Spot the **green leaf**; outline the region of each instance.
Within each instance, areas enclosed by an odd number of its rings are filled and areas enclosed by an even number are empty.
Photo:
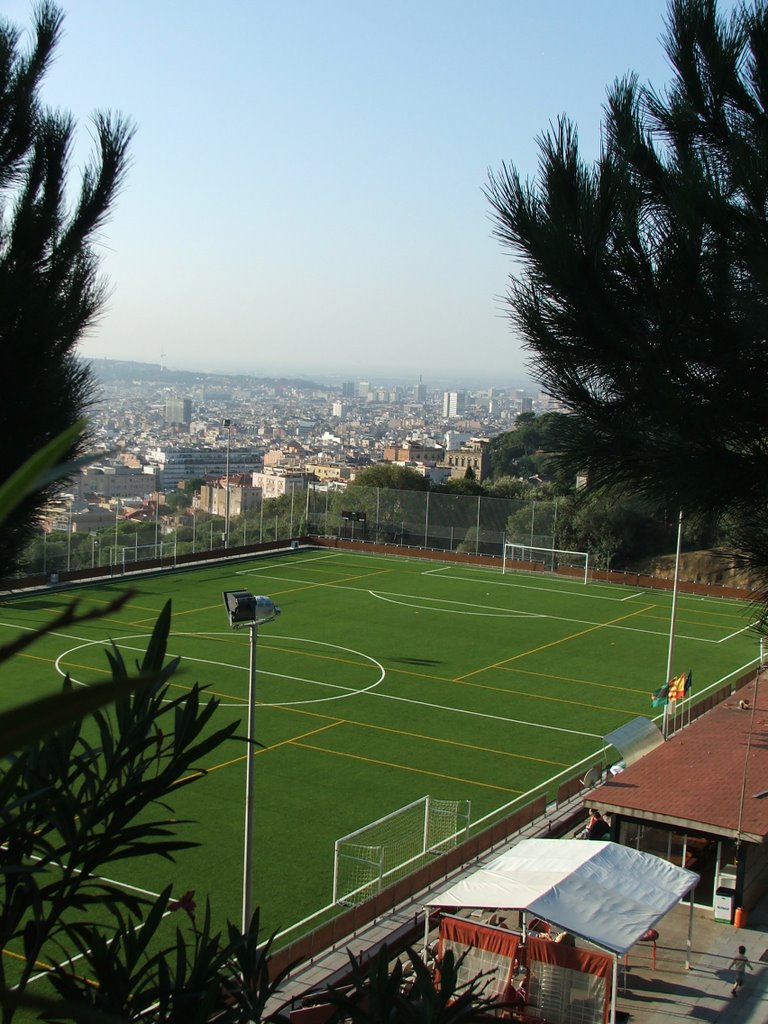
[[[38,699],[4,712],[0,712],[0,757],[4,757],[57,730],[119,698],[137,690],[147,688],[157,681],[155,676],[137,677],[100,683]]]
[[[80,420],[64,431],[29,459],[0,486],[0,523],[4,520],[16,506],[20,504],[27,495],[42,488],[49,483],[66,475],[71,471],[72,465],[63,466],[58,465],[62,457],[85,429],[86,421]]]

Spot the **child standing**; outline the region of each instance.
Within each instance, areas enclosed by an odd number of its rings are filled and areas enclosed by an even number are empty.
[[[753,967],[746,955],[746,947],[741,944],[738,948],[738,954],[734,957],[729,966],[729,969],[733,969],[735,973],[735,978],[731,993],[733,997],[736,997],[744,982],[744,978],[746,969],[753,970]]]

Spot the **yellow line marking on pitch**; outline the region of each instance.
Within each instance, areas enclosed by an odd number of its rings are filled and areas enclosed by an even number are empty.
[[[341,721],[332,721],[323,726],[311,730],[296,737],[292,737],[264,747],[254,751],[255,755],[265,754],[280,747],[293,744],[303,739],[326,731],[342,723]],[[247,752],[234,758],[211,767],[205,770],[206,774],[242,762],[247,756]]]
[[[26,659],[40,661],[50,665],[55,662],[55,658],[47,658],[21,652],[15,656]]]
[[[387,675],[400,674],[429,681],[444,682],[455,682],[454,678],[440,675],[431,675],[427,673],[393,667],[387,667]]]
[[[556,640],[549,642],[538,647],[512,656],[485,667],[474,670],[456,678],[457,682],[462,681],[474,675],[496,668],[500,668],[511,662],[540,652],[547,649],[578,638],[598,630],[606,628],[626,620],[643,614],[655,605],[651,605],[603,623],[598,624]]]
[[[295,746],[333,756],[348,758],[392,769],[396,769],[469,785],[521,795],[523,791],[507,787],[465,779],[460,777],[399,764],[371,758],[360,755],[330,750],[304,743],[294,743]]]
[[[26,957],[6,948],[2,948],[2,954],[5,956],[20,961],[26,961]],[[53,965],[52,965],[40,960],[35,960],[32,965],[38,969],[44,969],[48,971],[53,971]]]
[[[630,715],[637,715],[637,709],[632,710],[615,707],[593,704],[580,700],[571,700],[564,698],[545,695],[540,693],[532,694],[524,691],[509,690],[505,689],[500,691],[511,696],[522,697],[527,697],[537,701],[541,700],[561,704],[575,705],[581,707]],[[463,685],[477,686],[479,684],[465,683],[459,679],[459,682]],[[638,697],[644,696],[637,691],[634,691]],[[495,690],[499,688],[491,687],[482,687]]]
[[[272,591],[273,597],[280,597],[284,595],[324,587],[330,585],[325,582],[320,583],[308,582],[307,584],[282,590]],[[207,612],[221,607],[219,603],[180,611],[174,610],[173,615],[174,621],[180,616]],[[357,575],[351,575],[337,582],[338,585],[357,580],[393,572],[389,569],[383,569]],[[160,609],[147,609],[157,615]],[[146,620],[139,620],[135,626]]]
[[[586,680],[582,679],[532,671],[523,668],[509,667],[504,666],[501,670],[507,672],[521,674],[554,681],[561,681],[581,685],[598,687],[630,693],[637,694],[639,691],[631,687],[627,687],[597,682],[593,680]]]
[[[558,767],[568,767],[568,763],[519,754],[513,751],[507,751],[449,739],[435,736],[430,736],[413,732],[370,724],[347,719],[342,719],[338,724],[347,724],[355,727],[388,733],[410,738],[415,738],[423,741],[443,744],[470,750],[480,753],[487,753],[546,764]]]
[[[592,705],[583,700],[569,700],[565,697],[548,696],[543,693],[529,693],[525,690],[511,690],[504,686],[493,686],[488,683],[471,683],[464,679],[457,679],[452,681],[461,686],[470,686],[474,689],[483,690],[491,690],[495,693],[503,693],[511,696],[526,697],[536,700],[557,700],[563,703],[573,703],[585,708],[593,708],[603,711],[622,711],[622,708],[605,708],[601,705]],[[506,669],[502,666],[499,672],[514,672],[514,669]],[[639,696],[640,690],[628,690],[627,692]],[[627,712],[628,715],[634,715],[636,712]],[[595,686],[601,686],[601,683],[596,683]]]

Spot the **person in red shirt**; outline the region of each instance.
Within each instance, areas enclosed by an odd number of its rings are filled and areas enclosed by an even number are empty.
[[[599,810],[593,809],[590,813],[590,818],[585,830],[585,838],[592,840],[605,840],[610,838],[610,826]]]

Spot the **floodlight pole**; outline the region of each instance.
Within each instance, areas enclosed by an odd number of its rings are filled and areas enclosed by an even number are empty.
[[[256,652],[259,625],[272,621],[280,614],[280,609],[266,596],[255,596],[246,591],[232,591],[222,593],[231,628],[247,628],[250,634],[248,703],[246,741],[246,777],[244,825],[242,909],[242,933],[247,934],[253,915],[253,865],[255,790],[254,780],[255,776],[256,672]]]
[[[227,429],[226,460],[226,469],[225,473],[226,479],[225,512],[224,547],[228,550],[229,544],[230,501],[230,487],[229,483],[230,465],[231,427],[231,419],[224,419],[223,424]]]
[[[67,563],[66,568],[69,573],[71,566],[71,548],[72,526],[72,499],[68,503],[68,516],[67,539]]]
[[[258,631],[258,624],[254,621],[249,625],[250,643],[248,701],[246,768],[245,807],[243,869],[242,910],[242,933],[246,934],[252,917],[253,883],[253,851],[255,810],[254,789],[255,763],[256,677],[256,655]]]

